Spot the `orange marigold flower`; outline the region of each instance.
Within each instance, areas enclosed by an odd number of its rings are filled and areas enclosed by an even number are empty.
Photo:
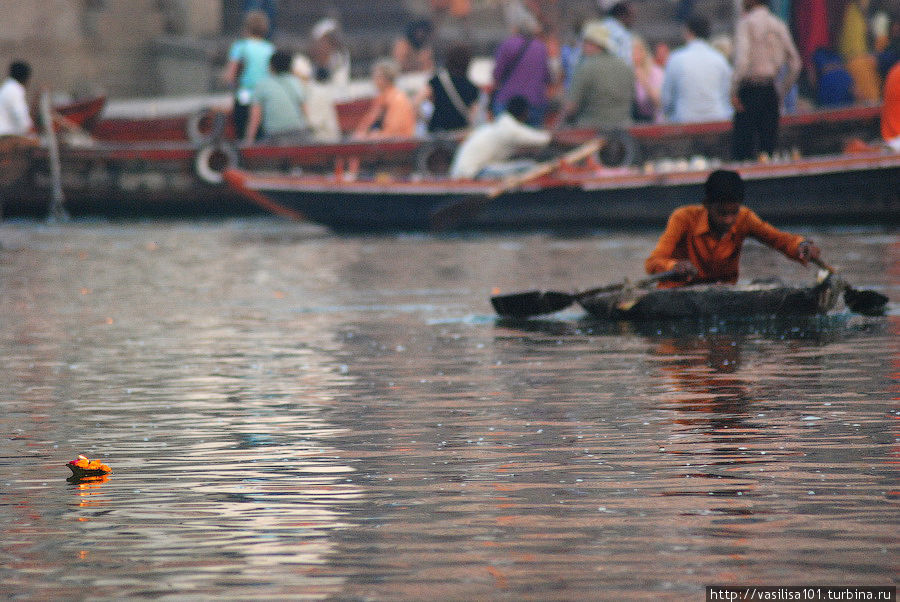
[[[111,468],[99,460],[90,460],[83,455],[79,455],[76,459],[67,463],[74,476],[94,476],[106,474],[111,472]]]

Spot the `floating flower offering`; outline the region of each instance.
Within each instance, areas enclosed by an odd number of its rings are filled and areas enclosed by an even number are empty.
[[[111,468],[99,460],[90,460],[83,455],[79,455],[76,459],[69,462],[65,465],[72,471],[74,477],[85,477],[106,475],[111,472]]]

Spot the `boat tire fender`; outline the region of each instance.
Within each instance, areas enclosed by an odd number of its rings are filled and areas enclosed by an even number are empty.
[[[223,172],[229,168],[236,167],[239,162],[239,156],[237,150],[230,144],[221,141],[203,146],[196,153],[194,164],[196,175],[207,184],[218,185],[223,182]]]
[[[616,130],[612,131],[601,131],[597,134],[605,139],[605,144],[598,153],[598,157],[601,163],[608,167],[622,167],[634,165],[638,159],[639,151],[638,145],[635,139],[625,130]]]
[[[416,153],[415,160],[417,169],[421,173],[432,176],[446,176],[449,171],[457,145],[451,140],[435,139],[423,145]]]
[[[225,130],[226,115],[222,112],[208,107],[204,107],[196,111],[189,116],[186,123],[186,134],[191,142],[198,146],[206,145],[222,137]]]

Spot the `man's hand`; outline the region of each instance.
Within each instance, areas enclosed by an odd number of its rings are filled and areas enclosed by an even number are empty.
[[[798,256],[800,261],[805,265],[811,260],[820,258],[821,249],[809,240],[803,240],[798,247]]]
[[[743,105],[738,95],[733,93],[731,97],[731,102],[732,106],[737,113],[741,113],[745,110]]]
[[[679,260],[672,269],[678,274],[680,280],[689,280],[695,277],[698,272],[697,268],[692,264],[690,260]]]

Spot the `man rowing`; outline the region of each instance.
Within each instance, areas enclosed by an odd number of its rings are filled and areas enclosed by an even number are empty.
[[[660,286],[669,287],[700,283],[733,283],[737,282],[740,254],[744,239],[751,237],[779,251],[788,257],[805,265],[811,260],[819,258],[820,248],[802,236],[783,232],[763,220],[753,211],[742,205],[744,198],[744,183],[738,172],[727,170],[716,170],[709,175],[704,185],[705,193],[703,204],[682,206],[673,212],[655,248],[645,262],[646,271],[651,274],[673,270],[681,275],[681,280],[664,282]]]
[[[539,148],[546,146],[551,141],[552,135],[549,131],[537,129],[525,124],[529,109],[528,101],[522,95],[515,95],[507,101],[505,110],[495,121],[479,126],[469,134],[457,150],[450,168],[450,177],[457,178],[498,179],[526,171],[535,166],[535,161],[528,159],[509,161],[522,147]]]

